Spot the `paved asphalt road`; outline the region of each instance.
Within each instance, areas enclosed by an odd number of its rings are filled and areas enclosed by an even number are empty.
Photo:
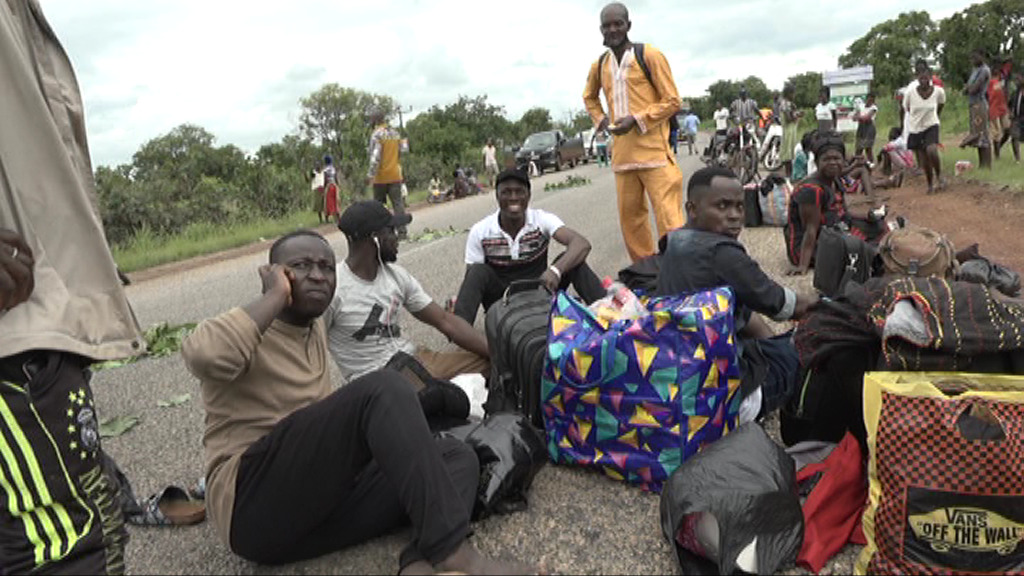
[[[540,472],[529,495],[529,510],[509,516],[494,517],[476,524],[473,540],[482,551],[500,557],[543,563],[551,569],[563,573],[675,573],[673,553],[661,535],[658,520],[658,497],[590,472],[549,465]],[[101,416],[134,415],[142,419],[138,426],[121,437],[105,440],[105,446],[127,473],[138,495],[149,495],[168,483],[191,486],[202,473],[202,412],[197,381],[188,374],[179,355],[99,372],[93,382]],[[131,573],[273,573],[396,573],[398,552],[407,540],[407,530],[307,562],[277,567],[260,566],[235,557],[217,538],[210,523],[184,528],[132,528],[127,560]],[[163,321],[175,323],[203,320],[259,295],[257,268],[267,257],[261,252],[134,284],[127,291],[142,327]],[[601,275],[613,275],[628,263],[618,226],[613,175],[609,169],[587,164],[571,172],[592,180],[586,187],[544,192],[544,183],[563,179],[566,172],[549,174],[535,180],[531,205],[560,215],[568,225],[586,235],[594,246],[588,262]],[[438,302],[455,293],[462,277],[465,232],[428,243],[402,243],[399,260]],[[416,210],[410,233],[452,226],[461,232],[497,207],[492,193]],[[785,261],[779,228],[746,230],[742,238],[764,267],[780,277]],[[413,340],[435,347],[444,346],[444,338],[404,315],[404,328]],[[157,401],[190,392],[192,401],[175,408],[159,408]],[[685,177],[701,166],[698,160],[683,153],[679,158]],[[340,261],[347,249],[339,231],[328,235]],[[266,530],[288,530],[289,526],[267,526]]]

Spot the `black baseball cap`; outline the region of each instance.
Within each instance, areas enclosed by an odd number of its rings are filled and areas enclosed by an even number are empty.
[[[408,213],[397,215],[392,214],[383,204],[375,200],[365,200],[350,205],[339,218],[338,227],[346,236],[359,237],[368,236],[375,232],[384,228],[404,226],[410,223],[412,219],[412,215]]]
[[[495,189],[504,181],[509,180],[516,180],[524,184],[528,191],[531,187],[529,177],[525,171],[513,168],[508,168],[498,174],[495,181]]]

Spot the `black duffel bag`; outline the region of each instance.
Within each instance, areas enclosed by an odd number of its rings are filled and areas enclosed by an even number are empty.
[[[825,296],[832,298],[841,293],[845,286],[850,282],[862,283],[871,278],[876,267],[877,249],[856,236],[844,231],[830,227],[820,227],[814,261],[813,286]]]

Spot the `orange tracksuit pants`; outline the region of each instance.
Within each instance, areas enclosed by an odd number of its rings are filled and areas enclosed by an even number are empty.
[[[647,197],[654,211],[659,238],[676,228],[683,226],[686,222],[682,206],[683,202],[682,175],[678,165],[670,163],[662,167],[615,172],[621,232],[629,255],[633,262],[656,253],[656,241],[652,239]]]

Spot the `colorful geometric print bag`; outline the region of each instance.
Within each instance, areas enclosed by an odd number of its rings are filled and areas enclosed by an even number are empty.
[[[610,477],[639,485],[646,490],[659,493],[665,480],[688,458],[736,427],[741,400],[739,368],[734,338],[733,293],[726,287],[702,292],[654,299],[647,304],[650,314],[640,319],[603,323],[585,306],[561,292],[554,301],[549,326],[548,351],[541,383],[541,398],[549,453],[554,462],[598,469]]]
[[[1024,573],[1024,376],[953,373],[877,372],[865,376],[864,405],[869,447],[869,504],[862,520],[867,543],[854,568],[857,573],[887,574]]]

